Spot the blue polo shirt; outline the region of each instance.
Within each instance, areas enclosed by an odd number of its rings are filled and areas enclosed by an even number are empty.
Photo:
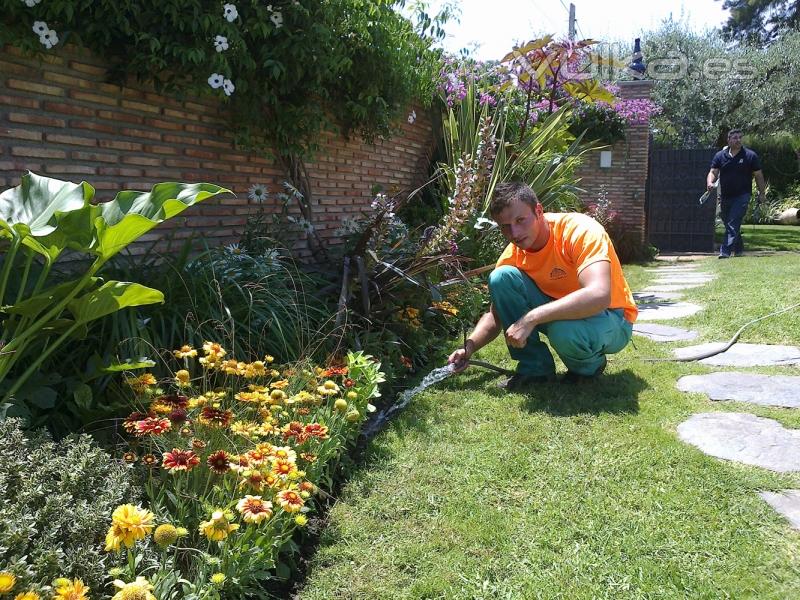
[[[731,157],[727,148],[715,154],[711,164],[711,169],[719,169],[721,197],[728,199],[752,193],[752,178],[753,172],[761,170],[760,160],[756,152],[742,146],[737,154]]]

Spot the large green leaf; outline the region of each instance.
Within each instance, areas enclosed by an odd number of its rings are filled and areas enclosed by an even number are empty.
[[[113,281],[109,281],[96,290],[90,292],[71,301],[67,306],[77,322],[86,323],[116,312],[127,307],[146,305],[165,302],[163,292],[136,283]]]
[[[57,213],[63,213],[81,209],[86,206],[94,195],[94,190],[86,181],[78,184],[40,176],[30,172],[22,176],[21,184],[0,194],[0,226],[7,230],[13,229],[20,235],[44,236],[52,232],[57,226],[56,217]]]
[[[138,238],[162,222],[175,216],[196,203],[222,193],[231,193],[226,189],[212,184],[202,183],[196,184],[162,183],[155,185],[149,193],[129,191],[120,192],[114,200],[94,207],[94,223],[96,234],[94,251],[105,260],[107,260]]]
[[[50,288],[13,305],[0,307],[0,312],[19,315],[32,319],[36,317],[48,308],[65,298],[75,287],[75,281],[69,281]],[[89,286],[95,286],[101,279],[95,277],[90,280]]]

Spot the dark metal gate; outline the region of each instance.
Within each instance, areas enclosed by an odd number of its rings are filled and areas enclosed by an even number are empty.
[[[714,252],[715,207],[716,196],[712,194],[708,201],[701,206],[698,201],[705,188],[706,177],[716,149],[697,148],[689,149],[661,148],[651,146],[646,201],[647,220],[646,229],[648,242],[662,251]]]

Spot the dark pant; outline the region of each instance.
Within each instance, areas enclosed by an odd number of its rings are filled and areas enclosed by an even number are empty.
[[[750,193],[729,198],[721,198],[720,203],[720,216],[725,228],[724,238],[720,248],[720,256],[729,256],[733,253],[740,254],[743,252],[743,243],[740,231],[742,221],[746,213],[750,198]]]

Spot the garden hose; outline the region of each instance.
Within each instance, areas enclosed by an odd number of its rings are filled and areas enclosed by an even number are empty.
[[[738,340],[743,331],[750,326],[760,321],[789,311],[800,306],[800,302],[793,305],[754,319],[744,324],[722,348],[687,357],[663,358],[646,358],[642,361],[649,362],[689,362],[702,360],[725,352],[731,348]]]
[[[512,376],[514,375],[514,371],[513,371],[499,367],[485,361],[472,359],[468,359],[467,363],[472,366],[476,366],[480,367],[497,372],[501,374]]]

